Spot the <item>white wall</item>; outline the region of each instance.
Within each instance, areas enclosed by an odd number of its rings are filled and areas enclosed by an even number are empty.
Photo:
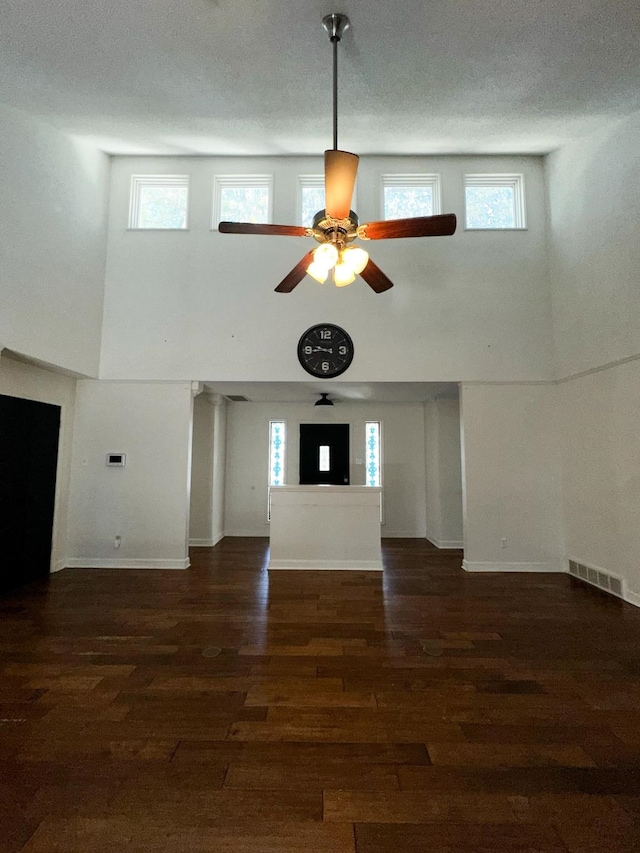
[[[50,127],[11,108],[0,107],[0,161],[2,165],[0,221],[0,343],[13,351],[86,375],[98,375],[105,272],[109,158],[86,145],[63,135]]]
[[[57,571],[65,566],[69,486],[70,476],[76,380],[70,377],[12,359],[4,353],[0,353],[0,394],[61,406],[60,436],[58,451],[51,561],[51,571]]]
[[[214,435],[213,456],[212,460],[213,466],[212,497],[212,517],[211,534],[213,543],[219,541],[224,535],[224,519],[227,433],[227,402],[222,398],[213,403],[214,415],[213,433]]]
[[[443,511],[440,490],[439,439],[439,421],[437,405],[435,400],[425,403],[424,411],[425,421],[425,478],[426,500],[426,536],[432,543],[437,544],[441,537]]]
[[[426,473],[426,537],[440,548],[461,548],[463,539],[462,508],[462,479],[461,470],[459,402],[457,398],[451,399],[442,398],[430,401],[425,404],[425,451]]]
[[[311,158],[115,158],[113,164],[101,376],[105,378],[276,381],[303,381],[307,378],[296,358],[296,343],[306,328],[321,321],[338,323],[353,336],[356,354],[352,366],[338,381],[514,380],[549,378],[553,372],[543,159],[532,157],[363,157],[360,163],[356,203],[361,222],[378,218],[381,173],[441,172],[444,210],[459,215],[459,229],[453,237],[378,241],[367,246],[375,260],[397,285],[387,293],[376,296],[361,279],[346,289],[318,285],[307,277],[291,295],[275,294],[272,289],[314,244],[310,239],[224,235],[210,230],[213,176],[217,173],[270,173],[274,175],[274,222],[296,223],[297,175],[322,172],[322,160]],[[524,172],[527,200],[527,231],[464,231],[463,177],[465,172]],[[127,231],[131,173],[189,174],[191,181],[190,230],[183,232]]]
[[[228,408],[225,518],[225,535],[267,536],[269,532],[267,519],[268,435],[269,420],[287,420],[286,482],[293,485],[299,483],[299,424],[324,422],[347,423],[351,425],[351,485],[364,485],[365,420],[378,420],[382,422],[384,523],[381,535],[399,537],[424,537],[426,512],[424,486],[424,425],[422,404],[404,405],[352,403],[341,401],[332,408],[321,409],[302,404],[230,403]]]
[[[557,354],[557,375],[561,378],[638,355],[640,348],[640,111],[633,116],[579,142],[565,147],[548,157],[548,176],[551,234],[550,247],[554,329]]]
[[[226,449],[226,402],[218,395],[203,393],[195,398],[194,405],[191,481],[190,542],[191,546],[212,546],[224,536],[224,464]]]
[[[561,458],[558,445],[557,388],[552,385],[462,385],[461,390],[464,538],[464,567],[471,571],[557,571],[563,569],[562,546]]]
[[[640,606],[640,361],[635,361],[601,371],[561,384],[564,469],[563,488],[567,535],[566,550],[567,557],[594,568],[602,569],[624,579],[629,600]]]
[[[188,548],[192,415],[192,383],[148,383],[81,380],[78,384],[70,498],[68,566],[187,568]],[[121,468],[106,467],[106,454],[110,452],[127,454],[126,466]],[[121,536],[121,547],[116,550],[113,543],[116,536]]]
[[[566,557],[624,578],[628,600],[640,605],[640,396],[640,145],[640,111],[632,116],[563,149],[549,157],[548,170],[551,227],[551,274],[558,373],[563,380],[558,386],[563,442],[563,493],[566,530]]]
[[[213,419],[214,410],[208,395],[201,394],[194,399],[191,471],[190,515],[189,539],[191,545],[212,545],[212,526],[214,426]]]

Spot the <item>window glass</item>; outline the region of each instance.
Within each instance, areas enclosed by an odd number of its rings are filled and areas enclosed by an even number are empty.
[[[305,227],[312,227],[315,214],[324,208],[325,204],[325,199],[324,182],[317,186],[309,185],[301,185],[300,190],[300,205],[301,209],[300,224]]]
[[[319,448],[319,461],[318,470],[322,472],[326,472],[330,471],[330,447],[322,445]]]
[[[227,186],[221,188],[220,207],[220,221],[259,223],[265,223],[269,221],[269,187],[237,187]]]
[[[387,174],[381,176],[382,198],[382,215],[385,220],[437,215],[441,212],[440,174]]]
[[[466,188],[466,223],[468,228],[515,228],[514,195],[512,187],[483,187],[475,186]]]
[[[384,186],[384,220],[433,215],[433,191],[431,187],[404,187]]]
[[[285,436],[285,422],[281,421],[271,421],[269,428],[269,486],[283,485],[284,481],[285,449],[286,445]]]
[[[187,228],[189,181],[188,176],[169,176],[133,175],[131,185],[129,227],[133,229],[156,229],[179,230]]]
[[[214,180],[214,186],[212,228],[217,229],[220,221],[259,223],[263,224],[271,222],[273,175],[215,175]]]
[[[465,223],[467,229],[521,229],[525,227],[524,189],[522,175],[465,175],[465,200],[466,216]]]
[[[380,422],[366,422],[365,427],[365,484],[368,486],[381,486],[381,465],[380,426]]]

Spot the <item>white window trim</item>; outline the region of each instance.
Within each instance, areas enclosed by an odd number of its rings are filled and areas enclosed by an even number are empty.
[[[273,174],[253,175],[215,175],[213,181],[213,201],[211,230],[217,230],[221,219],[221,197],[222,189],[228,187],[242,188],[243,187],[262,188],[266,187],[268,191],[268,206],[267,223],[272,223],[273,217],[273,192],[274,178]]]
[[[440,173],[417,173],[411,174],[408,173],[404,174],[383,174],[380,178],[380,204],[381,218],[386,221],[385,208],[385,187],[411,187],[420,188],[424,187],[431,188],[433,201],[433,215],[439,215],[442,211],[442,200],[441,177]]]
[[[503,231],[526,230],[526,214],[524,184],[524,174],[465,174],[464,178],[465,198],[465,230],[472,231]],[[466,199],[466,187],[506,187],[513,188],[514,210],[514,226],[506,228],[491,228],[475,227],[467,225]]]
[[[132,175],[131,180],[128,230],[155,231],[184,231],[189,229],[189,175]],[[158,187],[182,187],[187,189],[187,208],[185,218],[185,226],[178,228],[144,228],[139,225],[140,217],[141,190],[147,186]]]
[[[305,227],[310,227],[302,222],[302,194],[304,188],[324,188],[324,175],[319,174],[298,175],[297,201],[296,220],[299,224]]]

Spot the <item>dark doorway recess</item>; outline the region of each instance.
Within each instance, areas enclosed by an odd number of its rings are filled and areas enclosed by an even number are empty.
[[[349,424],[300,424],[300,485],[317,484],[349,485]]]
[[[0,591],[6,591],[49,575],[50,567],[60,419],[61,408],[57,406],[8,396],[0,394],[0,519],[3,532],[0,554]]]

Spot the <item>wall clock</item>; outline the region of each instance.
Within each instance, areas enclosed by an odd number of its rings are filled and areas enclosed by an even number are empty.
[[[300,338],[297,351],[299,360],[302,367],[314,377],[332,378],[344,373],[353,361],[354,351],[353,343],[349,335],[340,327],[326,323],[311,326]]]

